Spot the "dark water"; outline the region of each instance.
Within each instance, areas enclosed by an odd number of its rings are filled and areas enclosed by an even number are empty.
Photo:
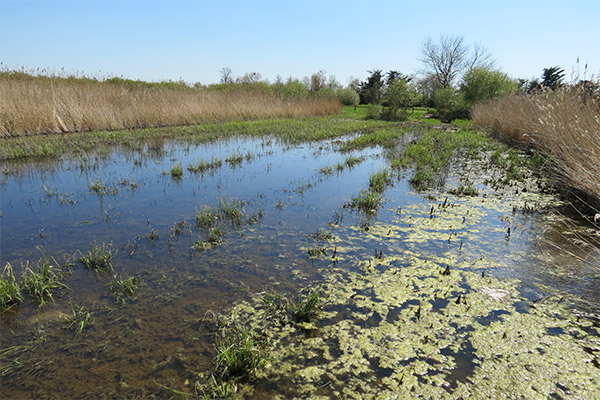
[[[198,146],[176,143],[154,143],[136,151],[115,150],[113,154],[57,162],[4,165],[0,185],[1,207],[0,264],[11,263],[20,277],[22,263],[33,263],[43,255],[74,260],[97,244],[108,243],[116,252],[113,261],[116,275],[140,277],[139,291],[122,305],[108,291],[111,275],[93,273],[76,262],[64,280],[69,289],[56,290],[53,301],[40,308],[28,300],[12,312],[0,316],[2,349],[27,344],[5,358],[13,363],[3,364],[2,389],[4,397],[91,397],[143,396],[169,387],[189,388],[195,372],[209,369],[214,357],[210,317],[254,292],[268,289],[288,294],[317,279],[326,261],[307,257],[306,247],[319,242],[313,234],[333,224],[341,239],[357,231],[349,228],[364,224],[364,216],[345,209],[343,204],[369,186],[369,175],[390,164],[381,148],[352,153],[365,159],[353,167],[335,168],[350,155],[337,152],[335,142],[322,142],[289,147],[271,139],[239,139]],[[544,296],[546,286],[586,299],[592,307],[600,297],[598,276],[590,266],[597,262],[594,254],[573,246],[572,251],[589,260],[582,263],[559,249],[570,245],[566,239],[547,228],[547,220],[534,213],[516,213],[509,224],[522,228],[507,241],[505,215],[502,211],[488,210],[482,221],[486,226],[479,249],[469,251],[496,259],[500,265],[485,272],[503,278],[520,278],[525,296],[534,299]],[[197,252],[192,245],[204,235],[195,225],[194,214],[204,206],[216,207],[221,200],[243,202],[244,223],[225,227],[221,245]],[[385,201],[374,221],[387,222],[412,205],[442,203],[444,192],[414,193],[404,175],[385,191]],[[61,314],[71,314],[73,305],[92,312],[94,319],[77,336],[61,322]],[[188,172],[187,167],[201,159],[219,158],[224,162],[221,167],[203,174]],[[377,251],[389,253],[393,250],[366,237],[361,243],[352,242],[357,255]],[[429,240],[426,251],[444,253],[457,243]],[[171,167],[180,164],[184,169],[182,179],[171,177]],[[102,182],[107,192],[99,195],[89,188],[93,182]],[[243,160],[236,166],[225,161],[234,154],[242,154]],[[177,223],[185,227],[179,236],[172,233]],[[322,173],[322,167],[333,167],[333,173]],[[520,253],[518,260],[508,255]]]

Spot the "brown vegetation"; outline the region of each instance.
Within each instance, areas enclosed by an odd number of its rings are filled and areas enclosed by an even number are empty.
[[[182,83],[169,82],[153,83],[126,80],[115,78],[104,81],[89,78],[33,76],[19,72],[1,72],[0,77],[0,137],[87,131],[182,125],[232,120],[323,115],[338,113],[341,109],[339,101],[334,97],[307,97],[286,98],[249,87],[218,91],[190,87]]]
[[[472,112],[475,127],[488,129],[500,139],[519,145],[536,149],[553,161],[559,173],[570,186],[600,201],[600,102],[598,102],[597,89],[591,91],[580,88],[544,94],[504,98],[491,102],[474,106]]]

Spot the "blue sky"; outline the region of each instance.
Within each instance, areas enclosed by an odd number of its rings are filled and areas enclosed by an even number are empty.
[[[207,84],[219,81],[221,68],[228,66],[236,77],[248,72],[257,72],[271,81],[277,76],[302,78],[322,69],[345,84],[350,76],[364,79],[372,69],[397,70],[408,74],[417,73],[422,67],[419,48],[427,36],[436,40],[442,35],[461,35],[468,44],[481,43],[491,51],[499,68],[513,77],[531,78],[540,76],[543,68],[558,65],[564,68],[569,79],[579,57],[579,74],[583,75],[584,65],[588,63],[588,75],[600,76],[600,0],[544,1],[481,1],[390,1],[278,0],[144,1],[140,0],[18,1],[0,0],[0,60],[5,68],[45,68],[55,72],[80,73],[98,77],[115,76],[148,80],[182,80]]]

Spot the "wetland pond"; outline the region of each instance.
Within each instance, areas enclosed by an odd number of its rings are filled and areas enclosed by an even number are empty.
[[[579,242],[582,235],[599,235],[593,226],[564,215],[562,202],[529,174],[521,181],[498,185],[504,172],[490,164],[487,155],[455,158],[434,189],[415,191],[409,182],[413,171],[391,169],[392,159],[420,132],[412,132],[399,139],[394,148],[372,147],[343,153],[339,148],[354,136],[288,146],[274,137],[226,139],[203,144],[162,141],[85,157],[4,165],[0,177],[1,212],[0,263],[10,263],[17,278],[45,264],[57,283],[41,305],[29,297],[0,316],[0,373],[2,398],[192,398],[235,394],[242,398],[588,398],[600,398],[599,255]],[[215,331],[230,325],[243,326],[265,355],[259,367],[247,376],[217,383],[211,373],[215,364]],[[320,297],[314,317],[289,321],[281,314],[301,292]],[[86,257],[101,253],[108,255],[110,266],[98,269],[85,264]],[[385,186],[375,191],[373,175],[384,170]],[[363,207],[360,199],[370,198],[376,205]]]

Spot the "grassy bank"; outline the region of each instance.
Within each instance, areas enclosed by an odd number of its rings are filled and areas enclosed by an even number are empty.
[[[80,133],[12,137],[0,140],[0,161],[52,158],[110,152],[112,146],[121,146],[125,148],[140,149],[146,145],[148,141],[179,140],[197,144],[236,136],[257,136],[272,135],[285,142],[292,144],[307,141],[328,139],[358,131],[369,132],[377,128],[398,125],[387,121],[342,119],[335,117],[310,117],[306,118],[283,118],[243,121],[234,121],[184,126],[88,132]]]
[[[279,96],[256,87],[239,85],[233,90],[210,90],[188,86],[182,83],[171,82],[153,83],[114,79],[102,81],[90,78],[34,76],[20,72],[0,72],[0,137],[76,132],[100,130],[112,130],[196,124],[207,122],[324,115],[340,113],[340,104],[336,97],[328,96]]]
[[[600,127],[600,108],[597,101],[586,98],[573,91],[561,92],[535,96],[520,96],[505,98],[489,103],[476,105],[472,111],[475,126],[489,130],[500,139],[518,145],[536,149],[550,159],[565,182],[574,188],[600,201]]]

